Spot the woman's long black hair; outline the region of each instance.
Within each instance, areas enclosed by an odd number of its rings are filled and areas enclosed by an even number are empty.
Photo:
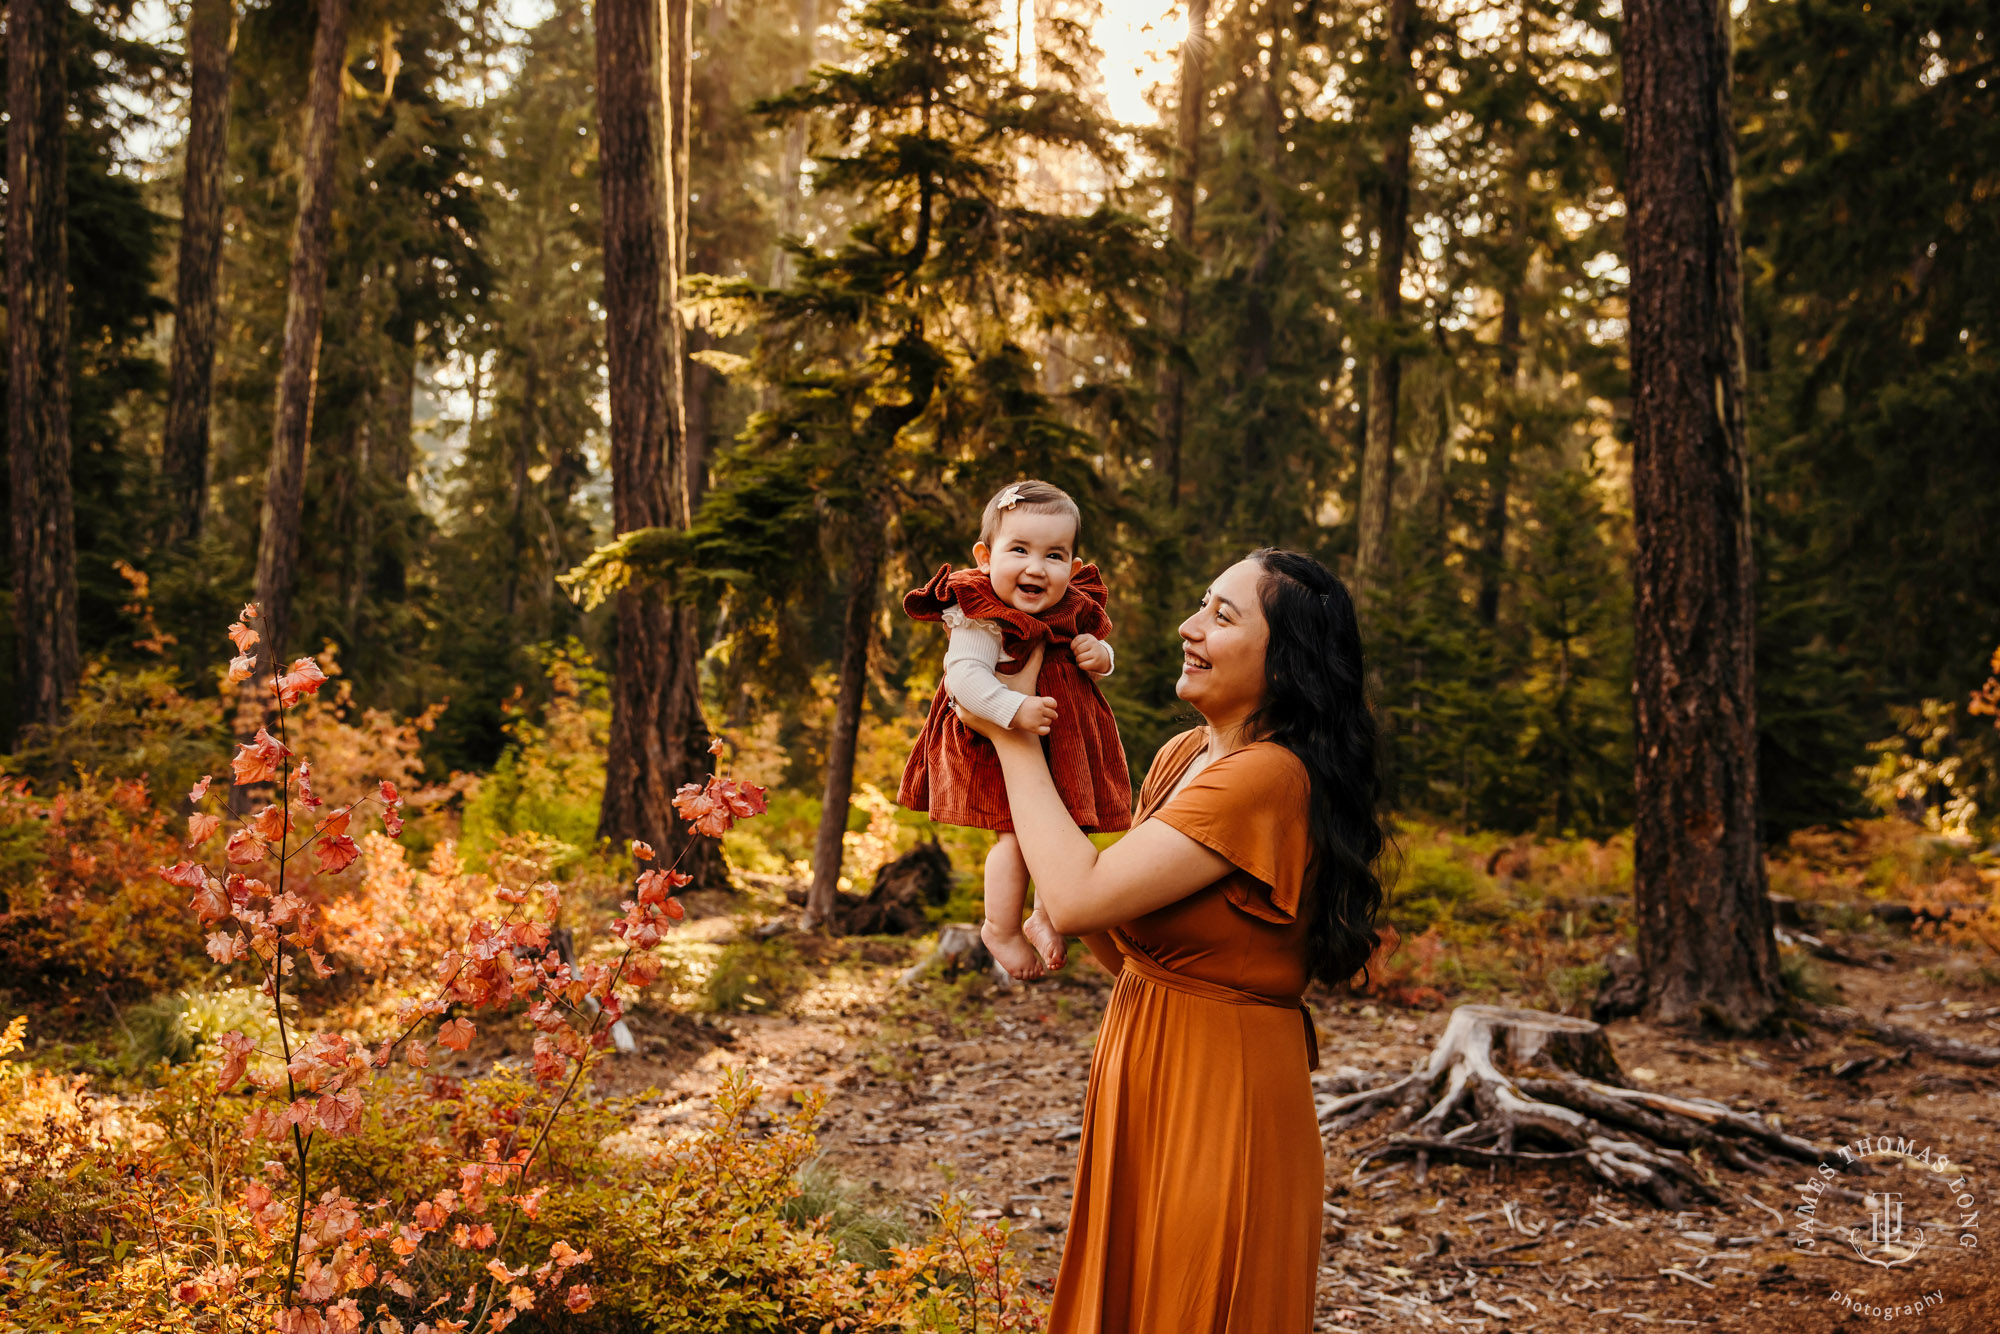
[[[1376,810],[1381,788],[1377,758],[1377,728],[1366,702],[1363,654],[1354,604],[1344,584],[1314,557],[1266,547],[1250,555],[1264,570],[1259,596],[1269,630],[1263,703],[1249,721],[1248,735],[1281,744],[1301,761],[1310,776],[1309,834],[1315,855],[1308,938],[1311,975],[1331,985],[1348,981],[1366,964],[1380,941],[1373,921],[1384,897],[1376,865],[1386,840]]]

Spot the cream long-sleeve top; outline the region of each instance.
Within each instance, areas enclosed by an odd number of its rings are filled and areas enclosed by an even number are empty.
[[[1010,728],[1022,701],[1029,697],[1008,687],[997,674],[997,664],[1013,660],[1004,651],[1003,629],[997,622],[969,617],[957,605],[944,608],[941,617],[949,632],[944,660],[944,687],[958,705],[977,716]],[[1110,675],[1109,669],[1096,679]]]

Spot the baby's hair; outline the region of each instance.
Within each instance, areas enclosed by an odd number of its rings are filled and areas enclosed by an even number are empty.
[[[982,515],[979,540],[983,544],[990,545],[1004,515],[1017,512],[1068,516],[1073,525],[1072,549],[1081,541],[1081,512],[1072,497],[1060,488],[1042,481],[1030,479],[1013,483],[997,492],[985,505]]]

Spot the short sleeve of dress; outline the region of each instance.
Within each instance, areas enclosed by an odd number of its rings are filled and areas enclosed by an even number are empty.
[[[1142,812],[1149,808],[1163,796],[1184,769],[1193,752],[1205,743],[1202,728],[1185,731],[1171,738],[1159,748],[1142,782],[1137,802]]]
[[[1297,758],[1276,743],[1258,743],[1238,750],[1209,765],[1164,807],[1152,816],[1226,858],[1257,884],[1245,885],[1243,877],[1231,876],[1225,886],[1226,897],[1236,908],[1263,920],[1287,924],[1295,919],[1311,855],[1309,828],[1309,778]]]

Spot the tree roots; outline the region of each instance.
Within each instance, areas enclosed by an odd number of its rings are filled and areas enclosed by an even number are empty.
[[[1459,1006],[1426,1062],[1402,1080],[1328,1100],[1319,1114],[1326,1133],[1345,1131],[1390,1110],[1389,1133],[1362,1152],[1355,1169],[1384,1158],[1414,1157],[1421,1182],[1433,1156],[1487,1163],[1580,1160],[1602,1179],[1621,1189],[1644,1194],[1665,1207],[1681,1207],[1689,1197],[1718,1199],[1714,1172],[1705,1159],[1743,1170],[1765,1173],[1776,1159],[1819,1162],[1820,1148],[1761,1119],[1706,1099],[1683,1098],[1629,1088],[1601,1025],[1553,1013],[1482,1005]]]

